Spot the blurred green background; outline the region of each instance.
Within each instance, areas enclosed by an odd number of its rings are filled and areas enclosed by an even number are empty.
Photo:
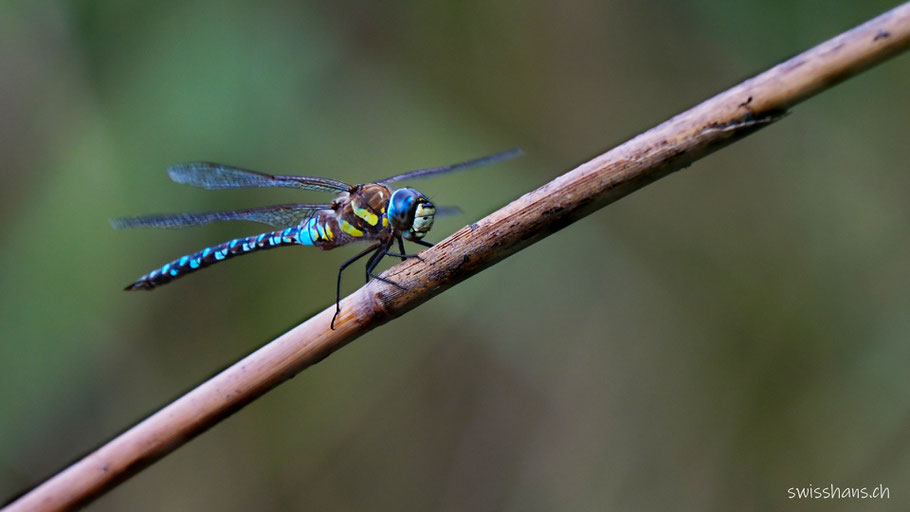
[[[91,505],[90,510],[765,510],[793,506],[821,510],[905,510],[910,478],[910,177],[909,173],[910,63],[906,54],[810,100],[782,121],[551,236],[354,343],[264,397]],[[527,150],[523,159],[418,183],[437,204],[459,204],[465,214],[438,222],[429,238],[434,242],[597,154],[725,88],[895,5],[890,1],[382,2],[333,2],[5,2],[0,5],[0,213],[0,262],[0,500],[10,499],[331,302],[337,266],[358,248],[325,252],[291,247],[240,258],[148,293],[124,294],[122,286],[172,258],[259,228],[237,223],[174,231],[113,231],[107,219],[121,215],[234,208],[325,198],[317,193],[276,190],[205,191],[173,184],[163,171],[171,162],[210,160],[274,172],[331,176],[357,183],[420,167],[451,163],[519,145]],[[891,487],[891,501],[788,502],[787,488],[829,485]],[[361,284],[354,270],[344,282],[348,292]]]

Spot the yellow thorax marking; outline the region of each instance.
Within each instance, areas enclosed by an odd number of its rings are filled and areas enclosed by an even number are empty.
[[[352,204],[352,209],[354,214],[358,217],[362,219],[372,226],[376,226],[379,220],[377,216],[366,208],[362,208],[355,204]]]
[[[350,235],[355,237],[359,237],[363,236],[363,232],[355,227],[346,220],[342,220],[341,230]]]
[[[334,237],[333,232],[332,232],[330,227],[329,222],[325,222],[324,228],[327,240],[332,240]]]

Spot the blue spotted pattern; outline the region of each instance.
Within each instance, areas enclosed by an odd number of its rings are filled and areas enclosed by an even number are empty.
[[[225,259],[262,249],[267,249],[284,245],[313,245],[313,238],[310,234],[316,230],[313,226],[315,219],[310,219],[301,226],[234,239],[218,245],[205,248],[198,252],[180,257],[141,277],[137,281],[126,287],[127,290],[148,289],[164,284],[184,275]]]

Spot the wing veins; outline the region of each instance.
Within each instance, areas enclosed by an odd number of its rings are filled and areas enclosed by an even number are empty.
[[[247,209],[194,213],[160,214],[119,218],[111,220],[111,225],[116,229],[144,228],[148,227],[172,229],[207,224],[215,222],[238,220],[256,222],[278,228],[292,227],[319,210],[330,209],[332,205],[320,204],[285,204]]]
[[[418,178],[465,169],[490,164],[499,161],[515,158],[523,154],[522,148],[514,148],[506,151],[459,163],[436,167],[415,170],[393,176],[377,182],[382,184],[409,179]]]
[[[280,187],[332,192],[348,191],[351,187],[349,184],[329,178],[302,176],[287,176],[275,175],[209,162],[192,162],[173,165],[168,168],[169,177],[177,183],[204,188],[210,190],[249,187]]]

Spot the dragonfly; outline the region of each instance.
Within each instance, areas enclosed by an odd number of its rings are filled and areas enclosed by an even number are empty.
[[[370,246],[340,264],[337,276],[335,310],[330,326],[332,330],[340,310],[341,280],[343,271],[351,264],[370,254],[366,264],[366,282],[375,279],[403,289],[401,285],[375,274],[374,270],[385,256],[398,257],[404,260],[420,255],[405,253],[404,240],[426,247],[433,247],[423,239],[433,226],[435,217],[460,212],[456,207],[438,208],[421,192],[407,187],[392,189],[388,184],[485,165],[514,158],[524,154],[519,147],[510,150],[459,163],[410,171],[371,183],[352,185],[335,179],[322,177],[274,175],[210,162],[195,162],[173,165],[167,169],[169,177],[176,183],[212,190],[251,187],[281,187],[325,192],[337,194],[332,202],[323,204],[285,204],[246,209],[197,213],[160,214],[117,218],[110,222],[115,229],[134,228],[179,228],[225,221],[250,221],[270,226],[273,230],[224,242],[178,258],[142,276],[124,288],[128,291],[150,290],[201,269],[233,257],[261,250],[293,245],[312,246],[327,250],[358,242],[369,242]],[[396,241],[400,252],[389,252]]]

